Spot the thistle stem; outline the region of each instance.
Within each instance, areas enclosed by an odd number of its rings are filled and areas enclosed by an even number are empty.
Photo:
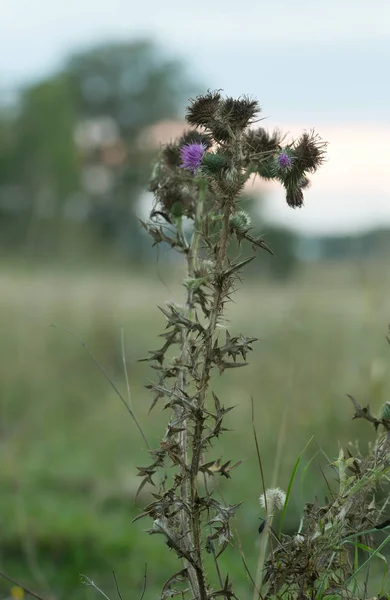
[[[202,552],[201,545],[201,527],[199,509],[197,508],[198,490],[198,475],[202,451],[202,438],[204,427],[204,420],[202,412],[205,403],[212,364],[212,359],[213,339],[216,329],[217,322],[222,310],[222,302],[223,290],[220,275],[222,271],[226,257],[227,246],[229,231],[229,223],[230,209],[227,205],[225,209],[222,228],[219,241],[216,262],[216,274],[212,307],[209,319],[209,324],[204,343],[204,360],[200,380],[198,386],[198,396],[197,400],[198,416],[195,423],[192,441],[192,459],[190,469],[190,482],[192,526],[193,539],[195,556],[203,574]]]
[[[179,434],[179,441],[182,458],[182,472],[181,495],[187,506],[191,507],[190,511],[192,516],[191,520],[186,510],[181,510],[181,529],[183,537],[183,543],[187,552],[194,552],[196,563],[199,567],[195,568],[185,560],[188,576],[193,598],[207,599],[207,594],[202,562],[199,510],[195,507],[188,467],[188,423],[185,419],[182,423],[182,430]],[[193,232],[187,257],[188,269],[188,276],[192,279],[195,275],[198,258],[199,243],[202,231],[204,204],[208,185],[200,181],[199,194],[196,209]],[[189,335],[187,329],[183,327],[181,339],[181,355],[180,359],[181,367],[178,381],[180,390],[184,390],[187,384],[186,375],[186,367],[189,357]],[[184,310],[186,316],[190,315],[194,307],[191,288],[189,285]]]

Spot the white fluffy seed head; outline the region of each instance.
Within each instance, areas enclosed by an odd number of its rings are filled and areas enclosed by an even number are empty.
[[[267,509],[271,512],[276,509],[277,510],[282,510],[284,506],[286,499],[286,493],[279,488],[274,488],[272,489],[267,489],[265,493],[260,496],[259,500],[262,507]]]

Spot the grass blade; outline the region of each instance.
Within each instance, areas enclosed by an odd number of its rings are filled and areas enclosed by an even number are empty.
[[[306,444],[300,454],[299,454],[294,466],[289,482],[287,490],[286,497],[280,520],[279,529],[279,537],[280,537],[287,510],[289,500],[291,493],[293,483],[301,460],[305,452],[312,441],[314,437],[313,435]]]

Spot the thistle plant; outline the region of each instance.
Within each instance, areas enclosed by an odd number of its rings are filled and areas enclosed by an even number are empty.
[[[149,533],[162,535],[168,547],[177,554],[182,563],[180,570],[170,576],[163,589],[162,599],[187,592],[191,599],[204,600],[219,596],[236,597],[228,577],[223,576],[217,559],[232,541],[231,520],[239,507],[217,500],[209,490],[208,480],[218,474],[229,478],[239,462],[222,462],[212,455],[213,443],[226,429],[224,421],[229,410],[212,389],[212,373],[245,366],[255,338],[241,334],[234,337],[224,325],[225,308],[235,290],[242,270],[254,257],[257,250],[272,252],[263,239],[252,232],[250,216],[240,209],[240,196],[247,181],[252,175],[279,181],[285,189],[287,204],[294,208],[303,206],[303,190],[308,184],[308,175],[315,172],[324,160],[326,144],[312,132],[305,132],[296,140],[284,146],[282,133],[253,127],[260,111],[257,101],[246,97],[237,98],[223,97],[219,92],[210,92],[194,99],[187,108],[186,117],[189,128],[180,139],[163,147],[149,184],[156,200],[148,221],[141,223],[156,244],[165,243],[184,257],[188,269],[184,280],[185,296],[183,304],[171,302],[160,308],[167,322],[162,346],[151,352],[149,358],[157,372],[157,379],[148,386],[153,394],[152,408],[158,403],[171,412],[160,447],[150,451],[151,463],[138,469],[142,487],[148,483],[156,486],[154,498],[141,515],[153,519]],[[207,577],[204,562],[205,554],[213,554],[221,587],[214,589]],[[243,241],[247,241],[254,252],[248,256],[240,255]],[[156,479],[169,467],[170,476]],[[235,250],[238,258],[231,258]]]
[[[381,553],[390,540],[390,535],[386,529],[390,527],[390,520],[384,516],[389,503],[390,441],[390,402],[385,402],[379,417],[373,416],[368,405],[363,407],[350,395],[355,411],[353,418],[365,419],[374,425],[377,436],[366,456],[362,455],[356,447],[353,451],[340,449],[338,457],[330,466],[338,486],[329,489],[329,496],[322,505],[317,501],[305,505],[299,531],[294,535],[281,534],[274,544],[265,567],[262,599],[267,600],[281,598],[288,600],[298,600],[330,598],[336,600],[347,598],[351,600],[365,600],[369,598],[368,590],[371,562],[377,556],[385,560]],[[383,578],[376,584],[377,594],[372,600],[389,600],[390,594],[384,592],[390,588],[388,581],[389,567]],[[385,531],[385,538],[378,544],[378,532]],[[363,554],[363,561],[359,555]]]

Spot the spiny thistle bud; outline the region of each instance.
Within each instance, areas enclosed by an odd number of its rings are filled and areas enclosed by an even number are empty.
[[[229,183],[234,183],[236,180],[239,173],[238,172],[237,168],[234,167],[228,168],[224,174],[224,179]]]
[[[228,123],[233,129],[245,129],[251,122],[258,112],[260,112],[260,108],[257,101],[244,96],[243,98],[236,99],[228,97],[221,102],[220,113],[221,121]]]
[[[194,129],[189,129],[183,134],[179,140],[178,145],[181,147],[189,144],[196,143],[202,144],[208,149],[210,149],[213,143],[213,141],[210,135],[205,133],[200,132]]]
[[[189,124],[196,126],[204,126],[208,127],[215,116],[218,110],[220,104],[221,96],[218,91],[212,92],[209,91],[206,95],[197,97],[197,98],[191,101],[191,105],[187,108],[186,119]]]
[[[288,205],[293,208],[300,208],[303,206],[304,200],[302,189],[299,187],[288,187],[286,191],[286,200]]]
[[[382,407],[381,412],[381,419],[386,420],[390,420],[390,402],[387,401]]]
[[[267,507],[270,512],[273,512],[274,509],[278,510],[282,510],[284,506],[286,499],[286,493],[279,488],[274,488],[272,489],[267,489],[265,493],[260,496],[259,500],[262,507],[265,508]]]
[[[215,268],[215,265],[213,261],[208,259],[207,259],[200,261],[198,268],[196,272],[196,275],[201,278],[204,278],[212,274]]]
[[[179,167],[181,162],[181,158],[180,147],[177,143],[169,143],[162,149],[162,156],[164,161],[167,166],[172,168]]]
[[[216,182],[220,191],[222,194],[235,195],[239,193],[242,189],[246,182],[246,178],[244,174],[239,171],[233,166],[232,166],[221,173]]]
[[[210,129],[214,138],[218,142],[229,142],[231,138],[231,131],[228,125],[219,120],[215,120],[210,126]]]
[[[208,282],[208,278],[206,275],[205,277],[193,278],[189,277],[184,279],[184,284],[187,289],[194,292],[195,291],[202,287],[204,284]]]
[[[325,150],[327,143],[322,141],[320,137],[312,132],[309,133],[305,132],[298,140],[294,146],[294,153],[297,165],[301,171],[315,172],[320,165],[324,162],[325,156]]]
[[[179,218],[183,216],[184,212],[184,207],[181,201],[176,201],[172,206],[170,211],[172,216],[176,218]]]
[[[169,181],[166,185],[163,185],[154,193],[163,207],[168,211],[176,216],[185,212],[192,206],[192,199],[190,194],[186,193],[185,189],[176,185]]]
[[[262,128],[248,131],[245,136],[246,153],[250,159],[250,155],[256,155],[275,152],[279,147],[282,137],[280,133],[276,128],[272,134],[271,134]]]
[[[227,168],[229,163],[224,155],[219,153],[207,152],[209,153],[204,154],[202,161],[202,171],[209,175],[215,175],[219,174],[222,170]]]
[[[182,161],[181,167],[188,170],[194,174],[197,172],[201,164],[202,158],[205,151],[207,147],[202,143],[198,143],[194,142],[186,145],[180,149]]]
[[[231,229],[240,233],[245,232],[249,229],[251,223],[251,219],[249,215],[244,211],[239,211],[234,214],[230,216],[229,221]]]

